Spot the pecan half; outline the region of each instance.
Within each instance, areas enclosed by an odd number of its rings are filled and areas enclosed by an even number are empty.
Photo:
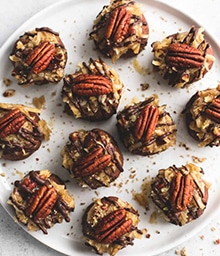
[[[201,68],[204,62],[204,58],[201,51],[198,49],[183,43],[171,43],[167,50],[167,54],[165,60],[165,61],[169,66],[177,68],[179,70],[184,70],[188,68]]]
[[[56,49],[54,44],[46,41],[47,42],[44,42],[39,45],[30,52],[25,61],[26,64],[32,67],[32,72],[36,74],[37,74],[45,70],[48,66],[53,58],[55,54]]]
[[[212,100],[212,101],[205,110],[205,114],[212,120],[218,123],[220,123],[220,98],[216,98]]]
[[[131,231],[132,225],[132,220],[130,219],[126,219],[126,211],[123,209],[119,209],[112,212],[105,216],[100,220],[99,221],[95,228],[95,240],[101,243],[107,244],[111,243],[115,241],[125,234]]]
[[[1,118],[0,119],[0,137],[3,138],[4,138],[11,134],[15,134],[22,126],[25,122],[25,117],[19,109],[15,109],[11,110],[7,113]]]
[[[122,41],[127,33],[128,33],[129,29],[130,22],[131,16],[130,12],[126,10],[127,9],[123,6],[120,6],[113,11],[110,16],[106,30],[106,34],[105,36],[107,40],[111,40],[118,43]]]
[[[36,222],[47,217],[51,212],[57,200],[57,193],[55,189],[52,185],[44,184],[40,189],[35,191],[35,192],[30,198],[27,203],[27,207],[25,211],[25,214],[29,217],[33,216],[33,220]]]
[[[184,211],[190,203],[192,199],[194,190],[194,183],[192,178],[190,174],[187,174],[185,175],[180,172],[178,172],[176,176],[173,180],[171,185],[170,202],[173,209],[178,212],[179,211]]]
[[[141,112],[139,116],[136,121],[136,123],[134,129],[134,134],[137,139],[138,140],[140,140],[144,135],[145,137],[145,141],[148,141],[151,137],[155,130],[156,126],[158,122],[159,114],[159,109],[156,107],[152,105],[147,105]]]
[[[107,94],[111,93],[113,90],[112,84],[111,80],[110,80],[104,76],[100,75],[86,74],[82,74],[84,75],[79,75],[73,79],[73,81],[74,85],[72,90],[76,95],[83,96],[95,96]]]
[[[93,150],[87,155],[76,162],[73,168],[73,170],[75,177],[83,177],[94,174],[94,173],[99,172],[104,168],[108,166],[111,161],[111,155],[109,154],[103,154],[103,149],[100,147],[99,147]]]

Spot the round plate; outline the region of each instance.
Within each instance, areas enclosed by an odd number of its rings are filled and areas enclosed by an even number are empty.
[[[113,64],[94,49],[93,42],[88,39],[95,18],[99,11],[110,1],[86,0],[79,1],[67,0],[45,9],[30,19],[11,35],[0,50],[0,60],[1,64],[0,77],[0,85],[2,93],[7,89],[2,78],[8,78],[12,80],[11,88],[17,91],[11,99],[0,96],[0,102],[21,103],[31,106],[33,97],[45,96],[46,102],[42,110],[41,117],[47,121],[52,129],[50,141],[42,145],[40,149],[27,159],[22,161],[13,162],[1,160],[0,177],[0,202],[10,215],[14,218],[14,210],[6,203],[13,188],[13,182],[31,170],[48,169],[57,174],[65,180],[71,180],[66,184],[70,192],[75,198],[76,204],[75,210],[71,215],[71,222],[58,224],[49,230],[49,235],[44,235],[41,231],[29,233],[35,238],[58,251],[70,255],[94,255],[84,244],[82,240],[81,223],[81,217],[87,205],[91,203],[94,198],[110,195],[114,195],[131,203],[140,212],[140,229],[147,228],[150,238],[135,239],[134,246],[129,246],[118,253],[118,255],[146,255],[152,255],[160,253],[173,247],[194,235],[206,225],[220,209],[220,177],[217,163],[219,148],[198,148],[196,142],[187,134],[184,119],[181,113],[190,97],[198,90],[217,86],[219,77],[219,69],[220,51],[214,38],[206,32],[206,38],[211,44],[215,53],[216,61],[210,72],[201,81],[194,83],[189,89],[177,89],[169,87],[166,82],[158,75],[152,72],[151,61],[153,57],[151,50],[151,43],[173,33],[189,30],[192,25],[200,26],[197,22],[179,11],[159,2],[148,0],[140,0],[144,12],[150,28],[150,35],[148,44],[144,51],[136,58],[124,60],[120,60]],[[177,125],[178,132],[176,146],[171,148],[160,154],[150,157],[135,156],[128,153],[122,145],[117,133],[115,115],[109,121],[92,123],[80,120],[76,120],[63,112],[64,107],[60,96],[62,81],[55,85],[33,86],[26,88],[20,88],[11,76],[12,66],[8,58],[14,43],[23,32],[46,25],[59,33],[68,51],[68,61],[65,72],[70,73],[74,72],[78,63],[83,61],[88,62],[90,57],[96,58],[101,56],[105,62],[118,72],[124,84],[124,90],[118,111],[135,99],[141,100],[154,94],[159,95],[160,105],[165,104]],[[203,158],[203,161],[197,164],[205,170],[205,178],[211,185],[208,205],[206,210],[200,218],[182,227],[167,223],[159,216],[153,224],[149,221],[151,215],[155,208],[151,203],[149,211],[143,208],[133,198],[133,192],[141,193],[141,186],[145,177],[148,181],[157,174],[158,169],[167,167],[174,164],[178,166]],[[68,172],[62,168],[62,160],[59,153],[67,141],[70,132],[80,129],[91,129],[95,127],[99,127],[111,133],[118,142],[124,155],[124,171],[112,186],[108,188],[100,188],[96,190],[81,188],[70,178]],[[135,69],[134,60],[140,64],[147,72],[140,74]],[[148,83],[150,88],[142,92],[140,84]]]

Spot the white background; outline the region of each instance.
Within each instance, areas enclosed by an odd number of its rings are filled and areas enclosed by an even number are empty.
[[[4,209],[0,206],[0,256],[28,256],[32,255],[57,256],[61,254],[40,243],[29,235],[16,224],[12,220],[7,214]],[[34,14],[41,10],[45,7],[59,1],[55,0],[1,0],[0,16],[1,21],[0,30],[0,48],[6,40],[20,25]],[[218,40],[220,45],[220,27],[219,29],[220,19],[219,15],[220,7],[220,0],[186,0],[182,1],[172,0],[166,1],[162,0],[161,2],[165,2],[189,15],[196,20]],[[182,255],[184,248],[187,256],[215,256],[220,255],[220,245],[215,244],[215,240],[220,239],[220,223],[219,218],[216,218],[204,229],[200,231],[197,235],[179,246],[157,256],[169,256]],[[149,256],[147,252],[145,254]]]

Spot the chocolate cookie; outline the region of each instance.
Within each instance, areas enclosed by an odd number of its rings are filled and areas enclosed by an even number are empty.
[[[157,41],[152,44],[152,50],[154,53],[154,58],[152,63],[163,77],[164,79],[168,80],[168,83],[173,86],[179,88],[183,88],[190,85],[190,84],[199,80],[210,70],[213,64],[215,59],[213,53],[211,45],[206,41],[203,28],[195,28],[194,26],[187,32],[183,32],[174,34],[167,37],[161,41]]]
[[[158,210],[167,221],[173,223],[173,224],[182,226],[196,219],[202,215],[206,207],[208,200],[208,191],[209,187],[208,183],[203,180],[203,169],[191,163],[184,166],[178,167],[174,165],[169,167],[166,169],[160,169],[157,176],[153,180],[151,187],[151,197],[156,206]]]
[[[220,85],[218,85],[217,88],[211,88],[204,90],[196,92],[191,98],[186,105],[185,111],[187,128],[190,135],[194,138],[199,142],[198,146],[202,147],[203,146],[209,146],[211,147],[220,145]]]
[[[27,86],[33,84],[57,83],[63,78],[65,65],[67,60],[67,52],[63,43],[58,33],[47,27],[40,28],[35,28],[34,30],[26,32],[22,35],[19,38],[15,43],[15,44],[9,58],[13,64],[14,68],[12,72],[12,76],[14,76],[18,82],[19,85]]]
[[[88,206],[83,216],[82,223],[82,227],[85,241],[88,246],[92,247],[94,251],[98,254],[108,253],[110,255],[114,255],[120,250],[125,247],[129,245],[133,245],[133,240],[136,238],[141,238],[142,233],[137,227],[139,220],[139,216],[138,211],[133,208],[128,202],[124,202],[120,199],[116,197],[111,196],[105,197],[96,200]]]
[[[29,231],[35,231],[39,229],[45,234],[49,233],[46,231],[57,223],[61,223],[65,219],[66,222],[70,222],[69,213],[74,210],[75,205],[73,197],[69,194],[64,183],[57,175],[53,174],[48,170],[42,170],[40,171],[31,171],[20,180],[14,181],[14,189],[10,196],[9,203],[14,207],[16,215],[17,220],[23,224],[27,225]]]
[[[165,111],[165,106],[158,106],[158,98],[155,94],[144,101],[133,104],[126,107],[121,111],[117,115],[117,126],[120,137],[124,145],[128,151],[134,154],[143,155],[150,155],[155,154],[161,152],[165,150],[171,146],[175,145],[176,139],[176,127],[174,123],[172,118],[169,113]]]
[[[45,121],[39,117],[40,112],[39,109],[28,107],[23,105],[15,104],[0,103],[0,158],[8,160],[21,160],[27,158],[37,150],[39,149],[43,140],[49,140],[50,130],[47,125]]]
[[[139,54],[144,48],[147,44],[149,35],[149,29],[148,24],[142,11],[139,5],[135,1],[127,0],[111,0],[109,6],[104,6],[101,12],[97,16],[94,22],[93,30],[90,34],[90,38],[94,41],[97,49],[105,55],[112,58],[113,63],[123,55],[126,56],[133,56]]]
[[[62,97],[65,104],[66,110],[76,118],[80,118],[91,121],[100,121],[108,119],[114,114],[115,114],[119,104],[122,92],[123,84],[120,79],[117,73],[103,62],[104,61],[100,59],[94,60],[91,57],[88,64],[84,62],[79,65],[80,68],[73,74],[66,75],[64,79],[64,84],[62,90]]]
[[[77,179],[78,183],[83,187],[88,186],[94,189],[103,186],[108,187],[120,174],[123,170],[123,156],[115,140],[110,134],[103,130],[97,128],[89,131],[81,130],[73,132],[69,135],[69,140],[66,144],[61,153],[63,160],[63,167],[67,169],[70,173],[72,177]]]

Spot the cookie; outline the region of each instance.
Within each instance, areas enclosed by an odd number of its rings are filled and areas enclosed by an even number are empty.
[[[73,132],[69,135],[69,140],[64,147],[61,153],[63,161],[62,163],[64,168],[68,170],[72,178],[76,179],[81,186],[85,187],[89,187],[93,189],[104,186],[105,187],[109,187],[112,182],[117,178],[123,170],[123,156],[117,144],[117,143],[111,135],[105,131],[101,129],[96,128],[91,130],[80,130]]]
[[[182,226],[198,218],[202,215],[206,208],[208,201],[208,195],[209,185],[203,178],[204,171],[199,167],[191,163],[178,167],[174,165],[169,167],[165,169],[159,169],[157,176],[153,180],[151,186],[151,191],[150,195],[158,210],[167,222],[177,225]]]
[[[45,120],[39,118],[40,113],[39,109],[34,108],[23,105],[17,104],[0,103],[0,158],[7,160],[21,160],[27,158],[40,148],[41,145],[44,140],[49,140],[50,134],[50,130]]]
[[[97,16],[94,22],[93,29],[90,34],[90,38],[94,41],[96,48],[102,53],[107,56],[111,58],[113,63],[122,56],[126,57],[138,55],[145,47],[147,45],[149,34],[149,27],[143,12],[140,7],[135,1],[127,0],[111,0],[109,6],[104,6],[100,13]]]
[[[84,62],[79,65],[79,69],[75,73],[66,75],[64,79],[64,84],[62,90],[62,98],[65,105],[65,110],[76,118],[92,121],[101,121],[106,120],[116,113],[121,97],[122,93],[123,85],[118,74],[111,68],[105,64],[103,60],[99,59],[93,60],[95,59],[90,58],[88,65]]]
[[[166,106],[165,105],[161,106],[158,105],[159,101],[158,97],[154,95],[144,100],[127,106],[121,111],[117,113],[117,127],[119,134],[121,140],[128,151],[134,154],[143,155],[151,155],[159,153],[175,145],[176,141],[176,133],[177,129],[175,124],[172,118],[169,113],[165,110]]]
[[[28,86],[33,84],[37,84],[39,85],[49,83],[57,83],[63,78],[64,74],[64,69],[66,65],[67,57],[67,51],[58,33],[47,27],[43,27],[39,28],[35,28],[34,30],[26,32],[22,35],[19,38],[16,42],[9,57],[14,67],[12,74],[20,85],[24,86]]]
[[[133,240],[136,238],[141,238],[143,232],[139,230],[137,226],[139,222],[139,215],[138,211],[133,208],[131,204],[123,201],[117,197],[109,196],[97,199],[87,207],[82,219],[82,227],[84,238],[86,245],[91,247],[96,253],[102,255],[103,253],[107,253],[110,255],[115,255],[119,251],[125,247],[129,245],[133,245]]]
[[[206,73],[211,69],[215,60],[213,50],[210,44],[205,37],[203,28],[197,28],[193,26],[188,32],[179,32],[175,34],[168,36],[161,41],[157,41],[152,44],[152,50],[154,54],[154,58],[152,62],[153,65],[156,69],[168,83],[170,85],[177,88],[182,88],[187,87],[191,84],[203,78]]]
[[[53,174],[48,170],[42,170],[38,171],[31,171],[20,180],[14,181],[14,187],[13,191],[10,196],[8,203],[13,206],[16,214],[16,219],[23,224],[27,225],[29,231],[36,231],[40,229],[45,234],[47,234],[49,229],[58,223],[62,223],[63,220],[70,223],[69,213],[73,211],[75,207],[74,199],[69,193],[64,183],[57,175]]]
[[[220,145],[220,85],[218,85],[217,88],[211,88],[196,92],[190,99],[186,105],[186,107],[184,111],[186,119],[186,123],[189,134],[196,140],[199,142],[198,147],[209,146],[211,147]]]

